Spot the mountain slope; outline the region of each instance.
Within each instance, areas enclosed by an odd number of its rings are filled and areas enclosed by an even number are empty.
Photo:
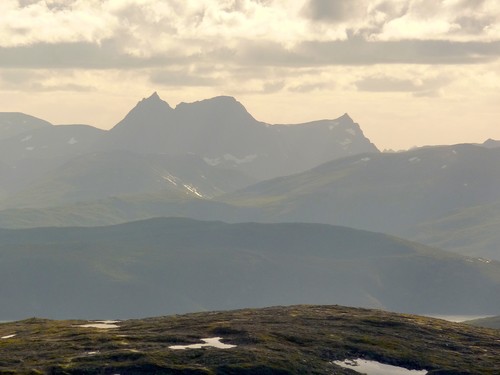
[[[463,322],[465,323],[473,326],[489,328],[500,329],[500,316],[493,316],[495,317],[491,317],[476,319]]]
[[[376,148],[363,134],[360,128],[346,115],[334,120],[325,120],[312,123],[285,126],[268,124],[255,120],[242,105],[232,97],[223,96],[192,103],[180,103],[174,110],[155,93],[151,97],[144,99],[119,123],[109,133],[104,147],[131,150],[137,152],[158,152],[170,154],[179,154],[192,153],[202,158],[210,165],[220,165],[241,170],[259,180],[300,171],[335,158],[363,152],[377,152]]]
[[[0,211],[0,228],[8,228],[12,229],[44,227],[49,226],[59,227],[78,226],[88,227],[121,224],[128,222],[161,217],[181,217],[202,220],[221,220],[229,222],[251,222],[262,216],[261,209],[250,207],[241,208],[212,200],[202,199],[191,193],[170,191],[166,190],[154,193],[123,195],[96,200],[74,203],[53,207],[4,209]]]
[[[63,162],[67,160],[71,157],[77,156],[92,151],[94,145],[103,135],[106,132],[88,125],[59,125],[30,130],[1,141],[0,142],[0,157],[5,161],[13,164],[24,159],[51,159],[58,158]]]
[[[3,208],[37,208],[85,202],[123,195],[130,195],[160,193],[166,196],[175,197],[181,202],[184,194],[195,198],[210,197],[234,190],[251,184],[254,180],[237,171],[208,166],[201,160],[193,155],[177,156],[132,153],[127,151],[113,151],[109,152],[88,153],[72,159],[60,167],[48,172],[41,178],[10,196],[3,204]]]
[[[23,133],[27,131],[38,129],[46,128],[51,126],[52,124],[44,120],[28,115],[22,113],[10,112],[0,112],[0,140],[9,138]]]
[[[496,148],[500,147],[500,142],[499,140],[495,140],[490,138],[491,139],[486,140],[482,145],[483,147],[492,148]]]
[[[380,234],[339,227],[315,224],[225,224],[221,222],[203,222],[174,218],[149,220],[108,227],[86,228],[43,228],[24,230],[0,230],[0,285],[11,286],[0,290],[0,299],[10,303],[2,305],[0,319],[11,319],[23,316],[74,317],[131,317],[204,310],[301,303],[336,303],[360,306],[388,308],[392,310],[444,314],[486,314],[500,311],[500,264],[496,262],[486,263],[470,258],[466,258]]]
[[[291,126],[271,125],[256,121],[241,104],[231,97],[222,96],[193,103],[180,103],[174,110],[155,93],[141,101],[110,132],[83,125],[58,126],[21,114],[0,113],[0,152],[0,159],[7,167],[0,166],[0,198],[5,202],[1,208],[44,207],[107,197],[119,194],[139,194],[163,191],[162,177],[150,172],[151,163],[163,174],[164,161],[145,162],[123,158],[130,162],[130,169],[117,166],[114,171],[104,170],[109,161],[92,165],[84,160],[94,158],[96,154],[134,154],[143,159],[161,159],[178,160],[198,159],[196,163],[178,162],[176,167],[172,167],[173,162],[168,162],[169,169],[178,169],[172,176],[184,180],[188,190],[210,197],[233,191],[261,180],[306,169],[331,159],[362,152],[378,150],[363,134],[360,128],[346,115],[336,120],[325,120]],[[139,172],[137,168],[141,162],[143,171]],[[134,183],[130,183],[134,174],[137,178]],[[97,192],[99,185],[104,191]],[[63,192],[60,198],[57,191]]]
[[[328,223],[384,232],[411,238],[418,235],[419,225],[447,216],[459,210],[475,206],[497,203],[500,199],[500,149],[487,149],[479,146],[461,145],[424,148],[400,153],[367,154],[333,161],[302,173],[263,182],[220,198],[224,202],[241,206],[257,206],[266,209],[265,221],[300,221]]]
[[[90,152],[105,132],[87,125],[63,125],[53,126],[47,123],[47,125],[28,130],[6,139],[0,139],[0,159],[8,165],[8,170],[0,180],[0,187],[10,194],[26,188],[30,184],[73,158]]]
[[[448,215],[432,220],[427,221],[415,228],[416,232],[412,239],[416,241],[438,247],[444,249],[449,249],[455,252],[465,255],[481,257],[488,259],[495,259],[500,260],[500,234],[498,230],[500,227],[500,201],[483,205],[469,207],[455,211]]]

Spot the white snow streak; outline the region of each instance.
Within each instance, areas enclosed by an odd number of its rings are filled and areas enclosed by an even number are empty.
[[[402,367],[395,366],[383,364],[379,362],[360,359],[359,358],[354,360],[334,361],[333,363],[339,366],[353,370],[360,373],[364,373],[368,375],[423,375],[427,374],[427,370],[409,370]]]
[[[195,344],[183,346],[179,345],[169,346],[170,349],[177,350],[194,349],[198,349],[206,347],[213,347],[219,349],[227,349],[232,348],[237,346],[235,345],[225,344],[219,341],[223,338],[219,337],[215,337],[213,338],[204,338],[200,340],[204,342],[203,344]]]

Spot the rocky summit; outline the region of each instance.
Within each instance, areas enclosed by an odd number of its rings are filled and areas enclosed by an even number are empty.
[[[450,374],[500,374],[500,331],[413,315],[404,315],[375,310],[330,306],[301,305],[297,306],[200,313],[124,321],[56,321],[34,318],[22,321],[0,324],[0,374],[196,374],[200,375],[261,374],[353,374],[367,371],[355,366],[347,367],[362,362],[396,366],[404,373],[437,375]]]

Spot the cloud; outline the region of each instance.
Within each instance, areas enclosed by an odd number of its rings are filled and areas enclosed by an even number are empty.
[[[233,61],[246,65],[258,65],[300,67],[347,65],[402,64],[477,64],[495,60],[500,57],[500,42],[469,42],[404,40],[400,41],[367,41],[359,37],[354,37],[344,41],[322,42],[314,41],[302,43],[291,49],[285,48],[277,43],[246,41],[240,43],[240,48],[234,51]]]
[[[177,56],[168,57],[163,55],[159,55],[144,57],[135,56],[125,52],[112,40],[107,40],[98,45],[87,42],[63,43],[52,44],[46,43],[39,43],[28,46],[14,47],[0,47],[0,67],[7,68],[11,68],[48,69],[46,68],[59,69],[77,68],[86,69],[126,69],[159,66],[167,64],[179,63],[185,61],[181,57]]]
[[[203,75],[196,73],[190,73],[187,69],[181,68],[168,69],[170,70],[164,69],[154,70],[150,75],[150,79],[152,83],[170,87],[188,86],[195,87],[213,87],[219,84],[218,80],[214,77]]]
[[[307,83],[303,83],[289,86],[287,89],[291,92],[302,93],[307,93],[311,92],[316,91],[331,89],[335,86],[331,83],[321,82],[312,83],[306,82]]]
[[[324,92],[341,88],[361,92],[387,91],[410,92],[419,95],[434,95],[440,87],[432,87],[428,78],[422,82],[407,76],[391,76],[387,71],[374,73],[376,66],[397,65],[480,65],[500,60],[500,3],[495,0],[452,0],[446,1],[412,0],[117,0],[3,0],[0,4],[0,71],[3,75],[4,88],[16,86],[15,79],[24,87],[36,90],[85,90],[107,86],[98,82],[82,83],[61,78],[69,71],[87,72],[89,78],[135,74],[134,83],[167,87],[253,93],[287,92],[291,93]],[[357,75],[348,82],[323,72],[337,69],[373,67],[369,74]]]
[[[442,2],[427,0],[316,0],[299,1],[269,0],[264,1],[248,0],[28,0],[22,1],[4,0],[0,6],[0,67],[53,68],[123,69],[178,64],[194,64],[198,63],[260,65],[259,60],[275,66],[305,66],[345,64],[406,63],[442,64],[475,63],[496,58],[500,36],[500,3],[495,0],[458,0]]]
[[[75,83],[75,81],[78,81],[72,72],[67,72],[67,74],[63,75],[53,71],[28,70],[14,69],[9,69],[1,72],[0,76],[0,80],[3,90],[25,91],[38,92],[62,91],[85,92],[95,91],[95,87],[91,85]]]
[[[7,47],[29,45],[35,43],[93,42],[97,43],[113,34],[117,25],[116,19],[112,14],[101,12],[95,1],[27,1],[3,0],[0,9],[2,16],[0,20],[0,46]]]
[[[414,0],[407,3],[407,7],[404,13],[394,17],[388,17],[381,25],[381,29],[369,36],[375,40],[427,39],[438,40],[461,41],[492,41],[500,39],[500,34],[497,27],[500,22],[500,2],[493,0],[463,0],[445,1],[423,0]]]
[[[416,96],[436,96],[439,94],[439,90],[445,86],[451,81],[447,76],[423,78],[416,76],[412,78],[403,78],[385,75],[372,75],[363,78],[355,82],[355,86],[359,91],[376,92],[394,92],[411,93]]]
[[[308,0],[303,9],[303,13],[308,17],[313,20],[329,22],[344,22],[357,16],[364,10],[366,6],[365,1],[361,0]]]

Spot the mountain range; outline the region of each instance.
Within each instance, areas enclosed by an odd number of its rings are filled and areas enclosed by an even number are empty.
[[[172,155],[119,150],[98,151],[74,157],[61,166],[48,172],[26,187],[9,194],[0,213],[0,227],[73,226],[90,226],[114,224],[160,216],[178,216],[206,220],[222,220],[228,222],[312,222],[340,225],[392,234],[466,255],[500,260],[500,238],[497,229],[500,218],[500,148],[469,144],[427,147],[396,153],[369,152],[335,159],[305,171],[260,182],[241,169],[212,165],[195,153]],[[142,101],[152,105],[161,100],[154,98]],[[0,165],[0,173],[10,168]]]
[[[347,114],[335,120],[325,120],[290,126],[268,124],[256,121],[239,102],[230,97],[219,97],[189,104],[181,103],[174,110],[155,93],[137,104],[126,117],[108,132],[86,125],[73,125],[53,126],[47,122],[22,114],[0,114],[0,189],[0,207],[42,207],[132,193],[136,194],[175,189],[188,194],[211,197],[225,193],[264,179],[301,171],[338,157],[364,152],[378,152],[376,148],[363,134],[359,126]],[[139,167],[147,182],[129,185],[124,191],[114,188],[137,173]],[[62,187],[65,197],[59,200],[47,199],[47,194]],[[34,196],[33,191],[41,192],[39,197]],[[187,171],[188,177],[178,171]],[[93,183],[101,186],[92,189]],[[92,190],[100,190],[98,195]]]
[[[191,311],[306,303],[335,303],[421,313],[498,314],[500,289],[500,232],[500,147],[491,139],[484,143],[423,147],[401,152],[380,152],[347,114],[335,119],[292,125],[272,125],[255,120],[237,99],[223,96],[192,103],[182,103],[173,108],[156,94],[141,101],[109,132],[86,125],[53,125],[43,120],[19,113],[0,113],[0,229],[0,299],[11,302],[0,309],[0,319],[16,319],[24,314],[57,317],[133,317]]]
[[[459,145],[422,148],[400,153],[382,153],[361,155],[332,161],[302,173],[262,182],[222,197],[221,201],[239,206],[260,207],[266,212],[261,220],[274,222],[285,221],[315,222],[341,225],[393,234],[467,254],[500,259],[498,235],[494,225],[500,218],[497,207],[500,201],[500,149],[464,144]]]

